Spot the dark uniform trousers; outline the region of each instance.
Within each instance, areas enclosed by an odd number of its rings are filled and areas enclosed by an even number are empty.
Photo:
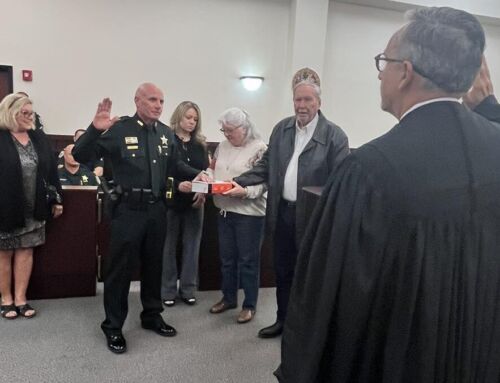
[[[120,189],[120,202],[114,208],[111,221],[110,257],[107,274],[104,281],[104,302],[106,317],[101,327],[106,334],[120,333],[127,315],[128,309],[128,294],[133,270],[140,261],[141,267],[141,297],[143,308],[141,315],[142,323],[148,327],[154,327],[163,321],[160,314],[163,310],[161,296],[162,251],[166,229],[166,208],[163,200],[168,176],[177,174],[192,179],[199,172],[178,159],[177,148],[173,132],[165,125],[158,121],[149,126],[136,115],[132,117],[123,117],[111,128],[105,132],[101,132],[91,125],[75,144],[73,155],[77,161],[84,162],[94,158],[107,158],[111,160],[116,190]]]
[[[123,201],[118,204],[114,210],[111,224],[111,235],[109,272],[104,281],[104,303],[106,318],[101,327],[106,334],[120,333],[128,312],[128,295],[133,271],[140,261],[141,265],[141,300],[143,307],[141,318],[143,324],[156,324],[162,320],[160,314],[163,310],[161,299],[162,250],[166,231],[166,207],[164,201],[160,200],[154,202],[132,202]]]
[[[280,199],[275,235],[274,240],[274,264],[276,276],[276,293],[278,310],[277,313],[277,319],[280,321],[285,321],[290,293],[293,280],[298,250],[296,244],[296,208],[295,203]]]

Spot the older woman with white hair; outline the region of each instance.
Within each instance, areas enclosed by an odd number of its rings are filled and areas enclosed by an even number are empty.
[[[45,222],[51,215],[56,217],[62,214],[61,188],[57,171],[56,161],[49,142],[43,131],[34,129],[34,114],[31,101],[24,93],[6,95],[0,104],[0,271],[1,317],[8,319],[14,319],[20,316],[31,318],[37,313],[27,302],[26,295],[33,264],[33,248],[45,242]],[[12,277],[14,277],[14,295],[11,288]]]
[[[222,299],[210,308],[210,313],[217,314],[237,307],[238,285],[242,286],[245,296],[241,311],[237,319],[237,323],[246,323],[254,318],[258,296],[259,282],[260,252],[263,234],[266,205],[266,184],[261,184],[244,188],[233,182],[234,188],[222,195],[214,195],[214,203],[220,210],[218,221],[219,255],[220,253],[222,280]],[[244,110],[237,108],[230,108],[221,115],[218,121],[226,140],[220,143],[214,155],[209,171],[212,178],[219,180],[230,180],[251,168],[260,159],[267,148],[266,144],[262,141],[248,115]]]

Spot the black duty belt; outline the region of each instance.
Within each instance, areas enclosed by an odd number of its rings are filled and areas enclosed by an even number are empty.
[[[156,196],[153,193],[151,189],[134,188],[130,189],[123,189],[121,196],[121,201],[131,203],[147,203],[152,204],[162,200],[162,197]]]

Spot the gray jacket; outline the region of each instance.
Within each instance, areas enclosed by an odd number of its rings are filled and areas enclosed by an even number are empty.
[[[297,180],[296,230],[297,248],[305,231],[305,226],[303,218],[306,214],[303,198],[304,194],[302,188],[306,186],[324,186],[333,170],[349,153],[348,138],[341,128],[326,119],[319,110],[319,117],[316,129],[311,139],[307,144],[299,157]],[[273,238],[277,220],[279,202],[282,195],[284,180],[287,168],[294,151],[296,127],[296,117],[288,117],[277,124],[274,128],[270,139],[268,148],[263,157],[253,168],[234,179],[239,185],[246,186],[267,182],[268,186],[268,193],[266,217],[268,232]]]

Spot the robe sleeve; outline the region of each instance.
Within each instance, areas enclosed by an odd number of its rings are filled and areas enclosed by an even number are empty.
[[[233,180],[245,188],[247,186],[260,184],[268,181],[269,171],[269,147],[263,154],[261,159],[249,170],[239,176],[234,178]]]
[[[381,207],[383,198],[372,185],[361,164],[354,153],[342,163],[331,176],[315,209],[299,252],[282,341],[282,362],[275,374],[280,382],[307,383],[330,381],[327,377],[330,360],[323,360],[325,355],[334,354],[330,347],[335,347],[335,323],[338,315],[337,308],[339,300],[354,299],[357,307],[370,306],[377,282],[377,271],[382,263],[384,242],[387,235],[386,215]],[[364,317],[369,314],[369,309],[353,318],[352,331],[360,333],[353,337],[362,338]],[[340,354],[348,358],[356,353],[355,349],[360,344],[346,344]],[[356,361],[352,361],[342,365],[346,366]],[[343,374],[337,371],[336,377]]]

